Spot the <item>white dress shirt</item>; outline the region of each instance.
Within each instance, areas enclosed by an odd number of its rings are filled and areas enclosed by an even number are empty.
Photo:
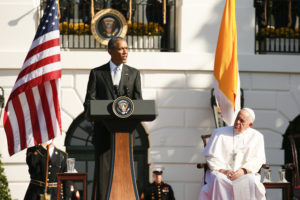
[[[122,64],[118,66],[116,66],[110,59],[110,66],[112,81],[113,81],[113,85],[119,85],[121,79],[121,75],[123,66],[123,64]]]

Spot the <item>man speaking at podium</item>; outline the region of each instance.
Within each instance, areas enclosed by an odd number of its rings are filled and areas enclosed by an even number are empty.
[[[115,99],[119,96],[127,96],[132,99],[142,99],[140,71],[125,64],[127,60],[128,52],[127,42],[124,38],[118,37],[113,37],[108,43],[108,52],[112,59],[107,63],[99,67],[92,69],[90,73],[87,87],[87,91],[84,106],[86,116],[89,120],[89,114],[90,100],[111,100]],[[95,148],[95,169],[93,193],[93,199],[101,200],[105,200],[108,185],[111,166],[111,135],[101,122],[96,122],[94,125],[93,143]]]

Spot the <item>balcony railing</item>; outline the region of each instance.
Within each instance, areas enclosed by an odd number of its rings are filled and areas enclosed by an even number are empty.
[[[132,20],[131,24],[128,24],[128,30],[126,36],[129,49],[137,51],[175,51],[176,41],[176,0],[167,0],[166,13],[166,25],[163,22],[162,2],[155,0],[132,0]],[[61,44],[61,48],[72,49],[106,49],[106,46],[102,45],[95,40],[91,32],[91,5],[91,0],[60,0],[60,11],[61,15],[59,29],[60,27]],[[119,10],[125,17],[127,20],[128,12],[128,1],[122,0],[112,0],[107,6],[107,1],[101,0],[94,0],[94,9],[95,13],[105,8],[113,8]],[[43,10],[46,4],[46,0],[43,0],[41,4],[40,15],[42,18]]]
[[[255,24],[255,52],[261,54],[267,53],[294,54],[300,54],[300,33],[299,29],[300,5],[300,0],[254,0],[254,4],[256,17]]]

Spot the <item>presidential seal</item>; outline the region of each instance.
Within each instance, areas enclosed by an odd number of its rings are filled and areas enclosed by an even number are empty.
[[[114,9],[108,8],[109,9],[104,9],[100,11],[92,18],[91,25],[91,31],[94,37],[99,43],[103,45],[107,45],[110,38],[119,36],[124,38],[126,36],[127,30],[127,25],[125,17],[118,11]]]
[[[113,111],[116,116],[120,118],[127,118],[132,115],[132,114],[134,110],[134,106],[133,101],[129,98],[125,96],[121,96],[119,97],[113,101],[112,108]]]

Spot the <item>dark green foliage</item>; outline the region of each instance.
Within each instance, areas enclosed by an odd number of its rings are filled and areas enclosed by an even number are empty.
[[[4,168],[2,166],[3,164],[1,160],[1,153],[0,155],[0,199],[3,200],[10,200],[12,199],[10,193],[10,191],[8,186],[8,182],[6,177],[4,173]]]

